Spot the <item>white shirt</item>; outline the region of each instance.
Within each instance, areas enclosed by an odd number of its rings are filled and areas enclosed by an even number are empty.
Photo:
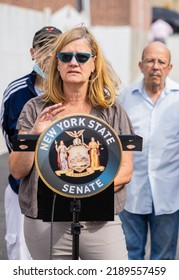
[[[143,84],[143,80],[123,90],[119,97],[131,120],[136,134],[143,137],[143,148],[142,152],[134,152],[134,171],[132,180],[127,186],[127,198],[125,208],[128,212],[139,214],[148,214],[152,212],[152,206],[154,206],[155,213],[156,215],[173,213],[179,209],[179,85],[171,80],[167,79],[165,88],[155,105],[150,99],[144,89]]]

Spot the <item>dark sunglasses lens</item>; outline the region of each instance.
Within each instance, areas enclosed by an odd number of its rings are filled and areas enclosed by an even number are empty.
[[[86,54],[78,53],[76,55],[76,60],[80,63],[84,63],[88,61],[90,57],[90,54]]]
[[[72,59],[73,55],[72,54],[62,53],[59,55],[59,59],[63,62],[70,62]]]

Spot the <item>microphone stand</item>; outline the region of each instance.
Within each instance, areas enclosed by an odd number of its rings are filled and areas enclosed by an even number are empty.
[[[74,198],[72,202],[71,200],[71,204],[70,211],[73,212],[73,222],[71,224],[71,234],[73,235],[72,246],[72,259],[74,260],[78,260],[79,258],[79,235],[83,226],[79,223],[79,214],[81,210],[81,203],[80,199],[78,199]]]

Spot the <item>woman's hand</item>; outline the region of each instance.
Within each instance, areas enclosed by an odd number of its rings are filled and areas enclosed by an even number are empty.
[[[34,152],[20,151],[12,151],[9,157],[9,165],[10,171],[14,178],[17,179],[21,179],[28,175],[29,173],[32,169],[34,162]],[[39,115],[36,120],[33,127],[29,132],[21,130],[20,129],[19,134],[39,134],[45,130],[51,123],[53,120],[53,118],[63,111],[64,111],[65,107],[60,103],[48,107],[43,110]]]
[[[40,113],[35,122],[33,127],[29,133],[30,134],[39,134],[43,132],[52,122],[54,119],[54,117],[61,113],[61,112],[65,110],[65,106],[60,103],[53,105],[46,108]]]

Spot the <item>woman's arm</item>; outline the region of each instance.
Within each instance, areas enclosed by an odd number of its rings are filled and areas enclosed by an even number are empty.
[[[9,164],[10,172],[15,179],[21,179],[29,174],[31,170],[34,163],[34,152],[16,151],[12,151],[9,157]],[[54,117],[60,113],[66,108],[59,103],[48,107],[43,110],[39,115],[36,120],[32,128],[29,132],[22,130],[19,131],[19,134],[39,134],[43,132],[51,123]]]
[[[132,178],[133,168],[133,155],[132,151],[123,151],[122,154],[122,161],[120,169],[115,179],[114,180],[114,190],[115,192],[119,190],[122,186],[130,182],[131,178]]]

